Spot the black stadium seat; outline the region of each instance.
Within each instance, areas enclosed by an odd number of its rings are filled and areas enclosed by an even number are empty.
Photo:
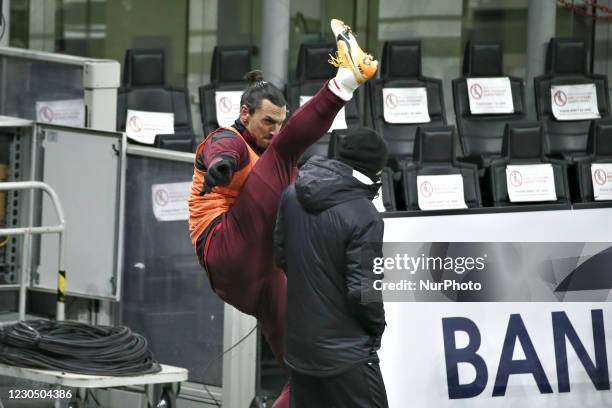
[[[216,46],[213,52],[210,83],[199,88],[200,110],[203,127],[203,131],[205,135],[219,127],[217,117],[215,95],[216,91],[243,91],[247,85],[244,79],[244,75],[252,69],[251,66],[253,47],[249,46]]]
[[[426,126],[418,129],[415,140],[414,151],[414,162],[404,164],[402,172],[403,195],[407,210],[419,210],[418,199],[417,175],[450,175],[457,174],[462,176],[465,202],[468,208],[482,207],[477,165],[470,163],[464,163],[457,161],[457,153],[455,145],[455,128],[451,126]]]
[[[503,68],[503,55],[501,42],[470,41],[466,44],[463,63],[463,77],[452,80],[454,106],[459,137],[466,160],[476,163],[482,168],[487,168],[492,159],[501,156],[504,128],[507,122],[524,120],[526,115],[525,106],[524,82],[521,78],[509,77],[514,109],[514,113],[500,114],[471,114],[467,83],[468,78],[486,77],[487,78],[504,77]]]
[[[335,76],[336,69],[328,63],[328,55],[334,53],[335,45],[332,43],[315,43],[313,44],[301,44],[298,55],[295,79],[289,82],[286,87],[286,95],[290,112],[294,112],[300,105],[300,96],[313,96],[319,89],[324,82]]]
[[[590,129],[587,146],[587,151],[588,155],[580,160],[576,165],[577,173],[577,193],[578,191],[577,201],[584,202],[590,202],[594,201],[593,183],[591,168],[591,164],[612,164],[612,120],[610,118],[593,121]]]
[[[156,147],[189,152],[193,151],[194,136],[188,94],[185,89],[167,86],[165,78],[165,54],[163,49],[131,49],[126,52],[122,87],[118,91],[117,114],[117,130],[125,131],[127,114],[128,109],[152,112],[174,113],[174,134],[157,135],[154,143]]]
[[[385,167],[380,177],[381,184],[381,193],[382,197],[383,205],[386,211],[397,211],[397,205],[394,184],[394,173],[392,169],[388,167]]]
[[[555,189],[557,198],[553,203],[570,203],[570,197],[566,162],[548,158],[544,151],[544,137],[542,124],[538,122],[518,122],[508,124],[505,128],[502,151],[502,157],[492,161],[490,175],[490,187],[492,192],[493,204],[497,206],[519,205],[522,203],[511,203],[507,189],[506,174],[506,165],[525,165],[550,163],[553,169]]]
[[[546,65],[546,74],[534,79],[536,106],[538,118],[543,124],[546,137],[546,153],[571,161],[577,157],[586,154],[587,141],[591,120],[581,120],[559,121],[553,116],[551,102],[551,87],[557,85],[571,85],[594,84],[596,89],[598,110],[602,118],[609,116],[609,110],[608,81],[605,75],[593,74],[587,67],[587,62],[585,44],[583,40],[573,39],[552,38],[548,46]]]
[[[332,43],[316,43],[314,44],[302,44],[299,51],[296,72],[296,79],[288,83],[286,87],[286,97],[290,114],[299,108],[300,104],[300,98],[315,95],[326,81],[335,76],[336,68],[328,63],[329,55],[333,53],[336,46]],[[351,128],[359,126],[360,122],[360,116],[358,108],[359,90],[357,90],[353,98],[345,105],[345,116],[347,128]],[[311,156],[315,154],[320,154],[327,155],[330,139],[330,133],[325,135],[305,152],[300,162],[304,162]]]
[[[393,167],[398,171],[398,162],[410,160],[412,156],[417,128],[425,123],[417,123],[403,124],[385,122],[384,111],[383,88],[426,88],[428,110],[431,121],[427,124],[434,125],[446,125],[446,118],[444,104],[442,81],[438,79],[423,76],[421,66],[421,43],[417,40],[403,40],[401,41],[389,41],[384,44],[382,58],[380,64],[380,79],[368,81],[368,108],[371,113],[373,127],[382,134],[388,145],[391,154]]]

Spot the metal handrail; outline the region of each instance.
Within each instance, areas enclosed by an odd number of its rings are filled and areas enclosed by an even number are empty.
[[[25,315],[26,293],[28,274],[30,269],[31,253],[31,235],[55,233],[59,235],[58,285],[57,296],[57,320],[61,321],[65,319],[65,282],[66,278],[65,265],[65,245],[66,223],[64,213],[58,195],[48,184],[37,181],[26,181],[22,182],[0,182],[0,191],[15,190],[40,189],[48,194],[53,204],[57,217],[59,221],[59,225],[49,226],[10,228],[0,228],[0,235],[8,236],[11,235],[24,235],[22,258],[22,268],[21,281],[19,287],[19,321],[25,320]]]
[[[158,159],[170,160],[189,163],[193,164],[195,157],[195,153],[189,153],[157,148],[137,145],[129,144],[126,148],[127,154],[131,155],[147,157]]]

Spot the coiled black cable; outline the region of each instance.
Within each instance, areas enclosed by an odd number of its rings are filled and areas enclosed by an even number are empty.
[[[0,363],[21,367],[56,370],[73,373],[93,375],[126,376],[154,373],[161,371],[160,366],[149,349],[147,341],[143,336],[133,333],[126,326],[97,326],[71,321],[58,322],[54,321],[36,320],[34,321],[21,322],[0,329]]]

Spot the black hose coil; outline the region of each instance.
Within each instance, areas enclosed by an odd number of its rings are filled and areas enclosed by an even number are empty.
[[[71,321],[62,322],[41,320],[21,322],[0,329],[0,363],[21,367],[56,370],[66,372],[92,375],[129,376],[161,372],[160,366],[149,349],[147,341],[143,336],[132,332],[126,326],[97,326]]]

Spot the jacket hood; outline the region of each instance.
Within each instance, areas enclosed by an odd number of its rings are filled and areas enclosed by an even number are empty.
[[[320,212],[341,203],[361,198],[374,199],[380,187],[380,183],[365,184],[353,176],[353,168],[339,161],[315,155],[303,165],[299,172],[295,185],[296,193],[299,202],[308,212]]]

